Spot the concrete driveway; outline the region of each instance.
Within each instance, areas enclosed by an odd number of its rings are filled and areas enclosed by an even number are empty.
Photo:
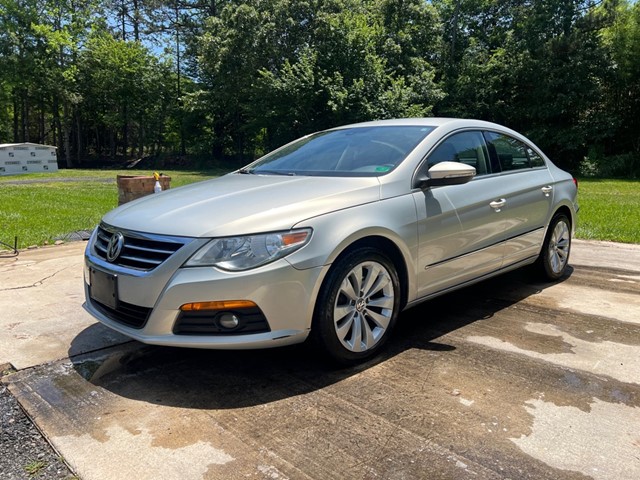
[[[82,309],[82,243],[25,252],[17,258],[0,258],[0,363],[11,362],[19,371],[2,380],[81,479],[355,479],[640,479],[640,246],[575,241],[569,276],[557,284],[536,283],[525,271],[514,272],[424,304],[405,312],[384,356],[368,364],[345,370],[330,370],[303,347],[251,352],[196,351],[146,346],[113,333],[96,323]]]

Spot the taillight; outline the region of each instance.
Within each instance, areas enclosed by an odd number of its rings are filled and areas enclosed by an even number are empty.
[[[578,182],[578,179],[574,177],[573,180],[574,185],[575,184],[576,188],[577,190],[579,186]]]

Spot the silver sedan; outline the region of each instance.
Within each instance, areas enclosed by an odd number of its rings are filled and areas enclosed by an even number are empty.
[[[103,324],[144,343],[199,348],[236,349],[275,347],[309,340],[331,359],[348,365],[375,355],[387,341],[400,311],[448,291],[533,263],[544,277],[553,281],[565,275],[577,213],[577,185],[572,176],[555,166],[530,140],[511,130],[485,121],[427,118],[378,121],[345,126],[305,136],[226,176],[149,196],[122,206],[108,213],[93,233],[86,250],[85,275],[86,309]]]

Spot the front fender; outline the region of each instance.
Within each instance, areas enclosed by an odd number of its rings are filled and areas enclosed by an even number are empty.
[[[294,268],[303,269],[330,265],[346,250],[356,242],[372,237],[382,237],[396,245],[404,261],[408,276],[408,294],[410,298],[415,291],[416,265],[418,236],[416,220],[417,216],[415,204],[411,195],[404,195],[332,212],[308,219],[297,224],[295,228],[311,227],[314,235],[308,245],[286,258]],[[320,277],[319,284],[324,280]]]

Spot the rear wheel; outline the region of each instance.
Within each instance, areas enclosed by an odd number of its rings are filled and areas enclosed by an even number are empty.
[[[382,348],[395,324],[400,308],[400,286],[397,273],[392,262],[378,250],[370,248],[364,248],[349,253],[335,264],[325,280],[316,304],[311,335],[318,346],[334,360],[342,364],[353,364],[372,357]]]
[[[547,280],[556,280],[563,276],[566,270],[568,263],[571,245],[571,222],[565,214],[557,214],[551,221],[538,261],[539,271]]]

